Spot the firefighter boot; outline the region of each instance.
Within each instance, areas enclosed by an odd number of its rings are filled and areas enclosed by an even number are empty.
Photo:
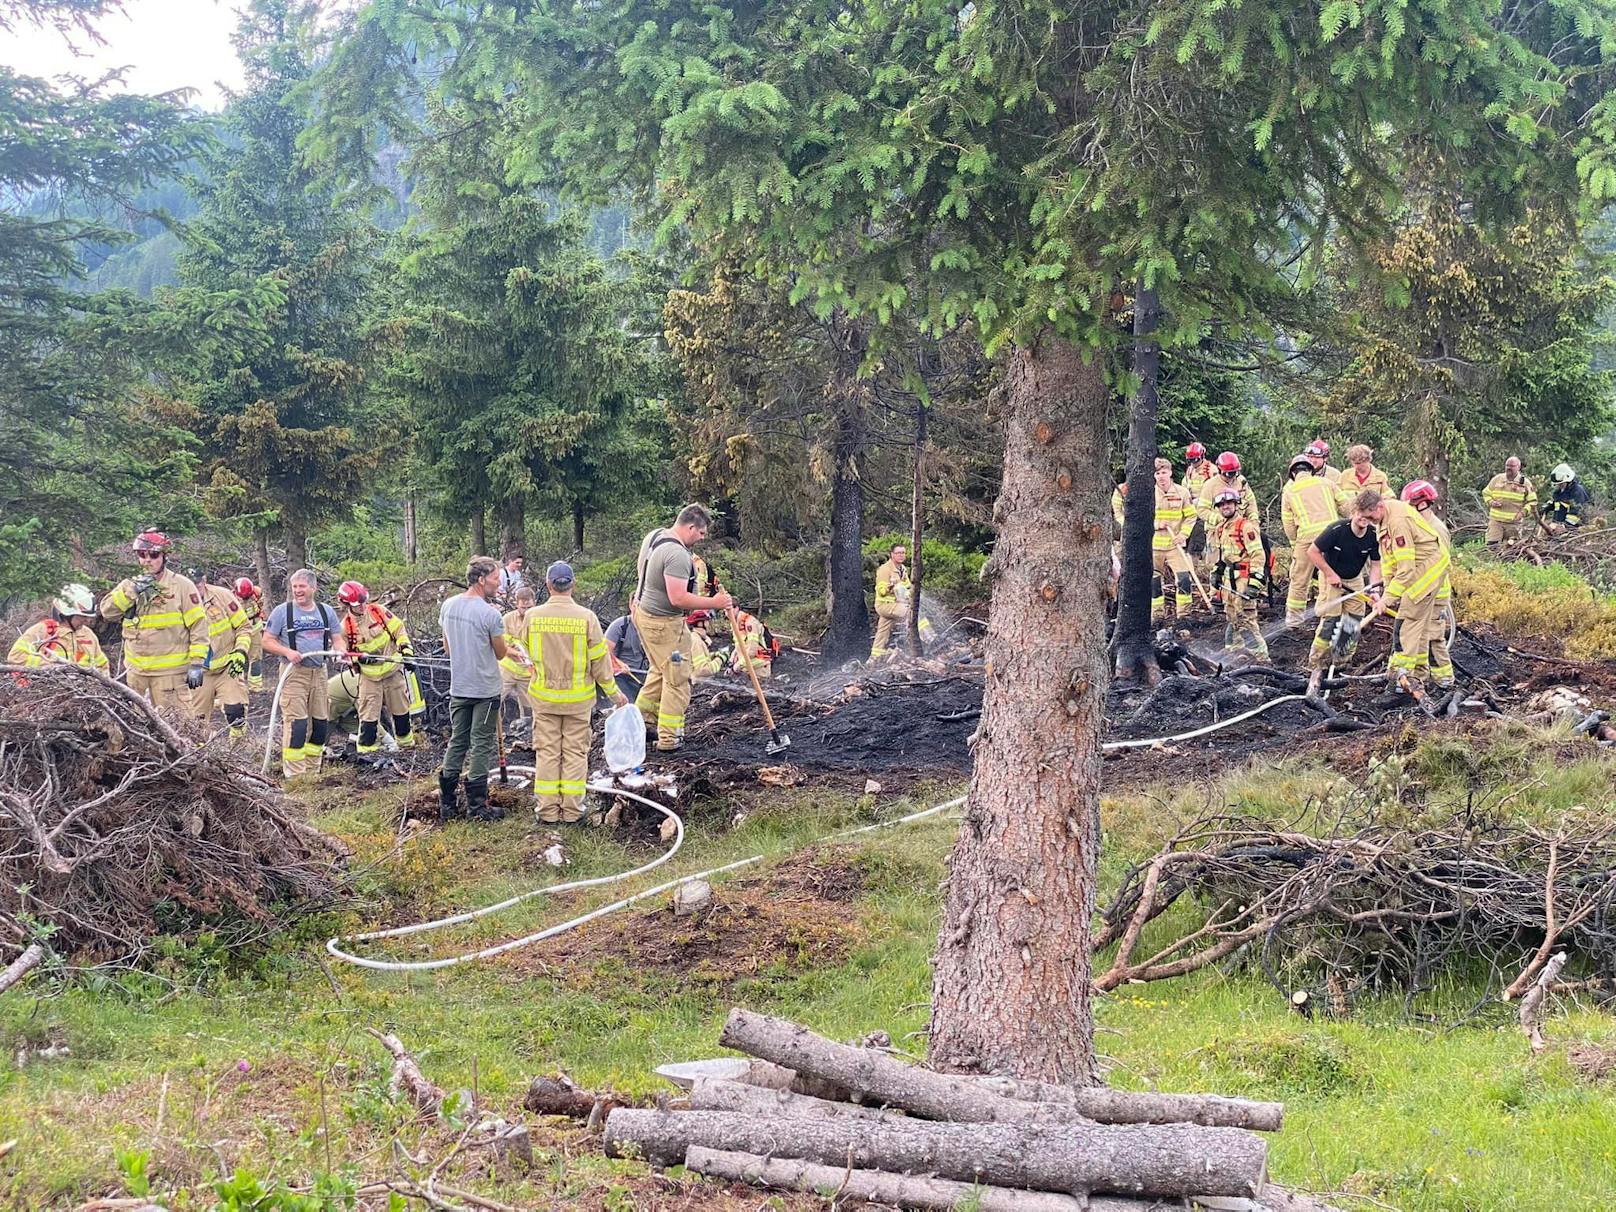
[[[465,784],[468,818],[473,821],[490,822],[502,820],[506,814],[504,809],[496,804],[490,804],[488,796],[488,780],[485,776],[478,779],[466,779]]]
[[[453,819],[461,815],[457,795],[458,776],[449,776],[440,772],[438,776],[439,799],[439,817],[440,823]]]

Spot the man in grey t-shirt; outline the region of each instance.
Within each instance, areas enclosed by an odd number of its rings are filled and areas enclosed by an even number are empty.
[[[450,706],[451,736],[439,774],[440,819],[446,820],[458,814],[456,788],[464,765],[467,816],[475,820],[499,820],[505,815],[503,809],[489,806],[487,779],[496,744],[502,686],[499,661],[509,655],[525,666],[531,662],[519,645],[507,645],[502,616],[489,600],[498,593],[500,574],[497,562],[481,555],[470,560],[466,574],[467,592],[447,599],[441,607],[439,619],[450,660]]]

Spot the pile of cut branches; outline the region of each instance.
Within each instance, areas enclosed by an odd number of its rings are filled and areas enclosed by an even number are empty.
[[[1095,979],[1098,989],[1178,976],[1239,956],[1255,957],[1271,982],[1301,1008],[1316,994],[1333,1012],[1344,1013],[1357,993],[1370,989],[1401,992],[1409,1003],[1447,974],[1488,968],[1487,995],[1509,1000],[1526,991],[1555,950],[1564,950],[1588,982],[1608,987],[1616,975],[1616,824],[1591,814],[1569,813],[1552,833],[1520,822],[1458,814],[1439,825],[1412,827],[1343,822],[1325,836],[1272,828],[1236,816],[1208,815],[1185,827],[1150,860],[1132,869],[1103,913],[1103,926],[1093,941],[1097,952],[1116,946],[1113,958]]]
[[[198,725],[170,720],[122,684],[92,671],[65,665],[32,669],[0,664],[0,945],[22,946],[46,929],[52,950],[81,964],[138,962],[157,935],[206,930],[228,947],[271,935],[299,913],[332,906],[338,899],[337,863],[347,856],[342,846],[305,823],[277,788],[233,758],[222,739],[207,740]]]

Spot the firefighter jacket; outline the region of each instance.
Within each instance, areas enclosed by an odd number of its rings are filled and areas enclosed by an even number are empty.
[[[1345,504],[1349,507],[1358,494],[1366,490],[1376,490],[1385,498],[1390,499],[1394,497],[1389,480],[1385,473],[1371,463],[1366,465],[1366,472],[1361,479],[1356,464],[1343,474],[1337,486],[1345,498]]]
[[[38,667],[49,662],[74,663],[104,673],[109,672],[109,663],[93,630],[86,626],[75,629],[53,618],[46,618],[26,629],[13,644],[6,658],[7,663]]]
[[[907,565],[899,566],[889,559],[878,567],[875,576],[875,602],[877,606],[901,604],[908,601],[910,589],[910,575]]]
[[[134,577],[123,580],[101,601],[100,614],[109,621],[122,621],[126,668],[149,677],[183,674],[188,666],[204,666],[208,656],[207,615],[196,587],[189,579],[171,570],[165,563],[162,571],[153,578],[153,584],[143,593],[136,590]]]
[[[523,619],[518,637],[535,665],[528,690],[537,712],[549,714],[588,716],[593,710],[597,687],[611,697],[618,693],[605,642],[604,631],[596,615],[567,596],[555,594],[543,604],[529,609]]]
[[[1203,459],[1187,468],[1181,485],[1189,494],[1192,501],[1198,500],[1200,492],[1207,482],[1216,476],[1216,470],[1210,461]]]
[[[241,606],[246,622],[246,626],[249,636],[262,634],[266,626],[266,617],[263,605],[264,600],[262,592],[250,598],[241,600]]]
[[[1317,471],[1316,475],[1323,478],[1334,487],[1341,483],[1343,476],[1342,471],[1325,462]]]
[[[1211,537],[1219,553],[1222,580],[1230,584],[1237,584],[1240,579],[1254,576],[1261,580],[1264,566],[1264,553],[1260,528],[1242,514],[1238,513],[1226,520],[1219,516],[1217,524],[1211,531]]]
[[[513,646],[518,642],[526,610],[513,610],[505,613],[502,617],[506,635],[511,638]],[[508,651],[508,655],[497,663],[502,671],[520,682],[528,680],[529,671],[518,662],[514,654]]]
[[[1180,485],[1174,484],[1165,489],[1155,485],[1155,512],[1152,542],[1154,551],[1162,551],[1183,545],[1194,525],[1196,518],[1196,507],[1194,499]]]
[[[747,656],[760,674],[768,672],[776,654],[766,636],[762,622],[745,611],[736,611],[734,618],[735,626],[735,651],[732,657],[732,669],[743,670]],[[907,585],[907,579],[902,583]]]
[[[1340,516],[1339,498],[1333,486],[1323,476],[1301,474],[1285,485],[1282,495],[1282,522],[1286,536],[1294,545],[1309,543]]]
[[[692,653],[691,660],[693,678],[698,680],[712,677],[724,670],[724,658],[713,653],[704,628],[694,627],[690,629]]]
[[[209,657],[206,663],[210,669],[221,668],[225,658],[232,650],[239,650],[245,656],[249,654],[252,646],[252,630],[242,604],[230,590],[222,586],[208,584],[200,590],[207,621]]]
[[[1260,527],[1261,523],[1257,499],[1254,492],[1243,475],[1238,473],[1231,479],[1219,474],[1212,476],[1201,489],[1195,504],[1200,518],[1204,521],[1209,532],[1223,520],[1213,501],[1216,495],[1224,490],[1233,490],[1241,495],[1241,503],[1238,514]]]
[[[1586,507],[1592,503],[1591,493],[1577,480],[1555,486],[1549,503],[1542,512],[1549,521],[1577,527],[1583,523]]]
[[[1522,476],[1512,481],[1505,473],[1499,473],[1490,480],[1482,493],[1483,501],[1487,505],[1489,520],[1510,524],[1518,522],[1527,511],[1536,509],[1537,493],[1529,478]]]
[[[1116,528],[1116,534],[1120,537],[1124,522],[1125,498],[1126,483],[1125,482],[1114,487],[1111,499],[1111,506],[1112,514]]]
[[[378,604],[366,603],[361,612],[344,611],[341,624],[349,652],[359,656],[358,667],[362,675],[376,679],[384,678],[400,669],[402,660],[413,655],[412,644],[402,621]]]
[[[1419,604],[1434,595],[1441,600],[1451,597],[1449,577],[1451,550],[1447,531],[1441,520],[1428,512],[1423,514],[1401,500],[1386,501],[1386,516],[1380,530],[1383,569],[1387,580],[1386,591],[1391,607],[1402,601]]]

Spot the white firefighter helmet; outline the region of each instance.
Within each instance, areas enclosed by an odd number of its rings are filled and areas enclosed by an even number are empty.
[[[90,616],[95,613],[95,599],[90,589],[82,583],[71,583],[62,587],[52,604],[59,615],[64,618],[76,615]]]
[[[1568,483],[1575,479],[1575,472],[1569,464],[1561,463],[1554,468],[1551,474],[1555,483]]]

